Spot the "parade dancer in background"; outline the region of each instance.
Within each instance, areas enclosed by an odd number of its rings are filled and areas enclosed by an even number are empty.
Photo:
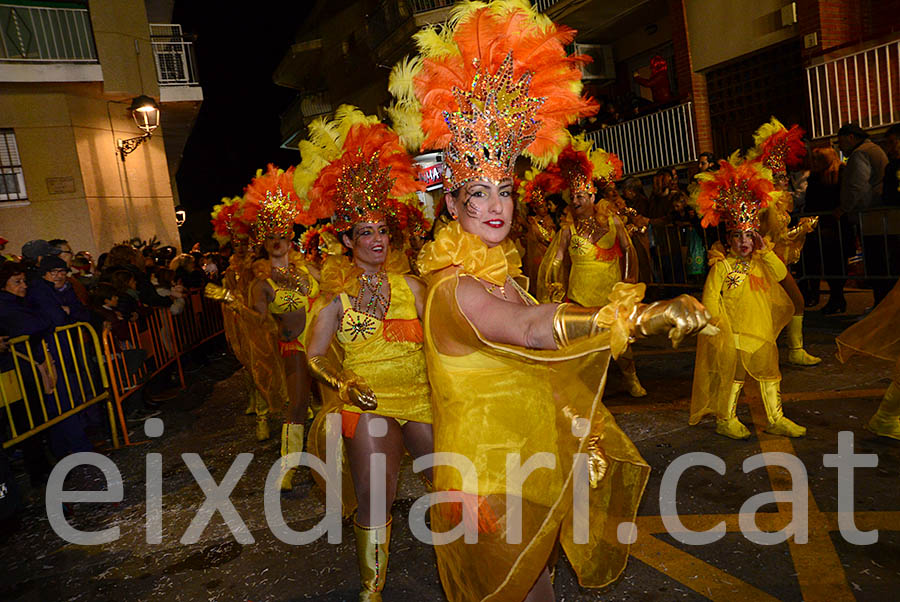
[[[300,144],[303,160],[298,169],[299,192],[309,198],[309,210],[318,218],[329,218],[350,256],[330,255],[323,262],[321,274],[322,297],[316,305],[308,341],[309,369],[321,386],[323,407],[311,429],[309,452],[326,458],[325,439],[328,413],[341,414],[343,445],[353,485],[343,487],[344,515],[354,514],[354,530],[361,581],[360,601],[380,600],[387,576],[391,527],[391,509],[397,489],[400,463],[406,450],[415,458],[433,452],[431,394],[426,371],[420,316],[424,305],[424,285],[409,272],[407,254],[397,251],[390,263],[392,237],[399,240],[410,219],[410,207],[417,209],[416,191],[425,188],[415,180],[417,171],[395,132],[351,107],[343,106],[337,109],[334,121],[317,120],[310,125],[310,139]],[[383,483],[374,482],[380,476],[372,471],[372,456],[383,455],[386,459]],[[372,500],[373,490],[385,492],[385,500]]]
[[[302,210],[300,200],[293,190],[293,167],[284,172],[270,165],[265,175],[261,171],[246,189],[241,217],[252,225],[252,239],[257,251],[262,257],[253,263],[254,281],[250,288],[250,307],[255,313],[257,325],[264,325],[270,315],[278,326],[280,354],[274,368],[283,370],[287,395],[281,432],[281,457],[303,451],[304,429],[309,413],[311,382],[304,343],[308,320],[308,312],[319,291],[316,267],[307,265],[302,254],[293,249],[294,227],[296,223],[312,224],[315,220]],[[291,491],[294,469],[284,471],[280,485],[282,491]]]
[[[792,437],[804,436],[807,430],[783,416],[780,389],[781,376],[778,363],[777,336],[791,319],[794,305],[780,284],[787,274],[787,268],[760,234],[759,212],[769,204],[773,187],[770,174],[760,164],[747,162],[736,165],[721,160],[719,171],[699,174],[695,202],[704,227],[717,226],[723,220],[727,230],[727,250],[719,243],[714,244],[709,253],[710,270],[703,290],[703,302],[719,329],[718,334],[698,336],[691,406],[690,424],[697,424],[707,413],[716,415],[716,433],[735,439],[747,439],[751,433],[736,417],[737,401],[747,375],[758,380],[768,422],[765,432]]]
[[[527,171],[523,180],[518,183],[518,202],[524,205],[529,214],[527,218],[527,229],[525,235],[525,273],[529,279],[529,290],[534,293],[538,280],[539,269],[546,252],[556,233],[557,228],[552,215],[550,214],[548,196],[559,193],[565,188],[565,181],[557,174],[532,168]]]
[[[591,150],[592,143],[576,136],[547,171],[561,175],[566,182],[564,197],[569,204],[561,221],[561,228],[548,249],[539,274],[538,299],[544,302],[567,300],[585,307],[606,305],[616,282],[636,283],[638,276],[637,256],[623,222],[617,214],[617,207],[606,199],[596,200],[598,189],[594,182],[599,181],[601,193],[622,175],[621,163],[616,156],[601,149]],[[628,393],[633,397],[643,397],[648,393],[638,380],[633,355],[629,349],[616,360],[624,376]]]
[[[770,172],[776,192],[771,195],[771,202],[761,216],[761,234],[774,245],[774,251],[787,267],[798,261],[807,235],[818,225],[818,217],[802,217],[796,227],[789,228],[793,206],[793,196],[789,190],[790,182],[788,171],[797,168],[806,154],[806,148],[802,138],[805,132],[795,124],[788,130],[774,116],[770,122],[760,127],[754,134],[755,147],[748,153],[748,160],[757,161]],[[794,304],[794,312],[786,331],[789,346],[788,363],[800,366],[813,366],[821,362],[821,358],[811,355],[804,349],[802,328],[805,303],[796,281],[788,269],[787,275],[780,283]]]
[[[442,584],[449,600],[552,600],[551,576],[557,543],[561,543],[583,586],[603,587],[623,572],[629,549],[616,538],[618,522],[633,519],[650,469],[599,400],[609,356],[623,353],[630,337],[667,331],[675,341],[705,324],[705,312],[695,300],[683,298],[649,306],[639,304],[644,286],[618,284],[607,306],[586,308],[571,304],[538,304],[518,283],[521,261],[509,234],[514,211],[513,178],[516,159],[525,148],[536,161],[551,161],[566,141],[564,126],[596,111],[596,104],[580,97],[581,57],[567,57],[563,47],[574,39],[574,31],[553,24],[523,1],[490,3],[468,2],[455,5],[451,22],[440,29],[424,29],[415,36],[421,55],[398,65],[392,79],[398,106],[413,125],[422,124],[425,149],[442,149],[447,167],[444,199],[454,219],[421,250],[418,265],[429,286],[425,315],[425,346],[433,394],[435,453],[452,452],[466,458],[475,468],[464,476],[454,466],[436,465],[434,489],[457,500],[431,506],[431,529],[442,534],[464,523],[478,532],[477,544],[459,539],[435,547]],[[520,454],[523,462],[541,451],[551,454],[555,462],[536,471],[521,483],[507,470],[509,454]],[[582,526],[573,527],[572,480],[589,493]]]

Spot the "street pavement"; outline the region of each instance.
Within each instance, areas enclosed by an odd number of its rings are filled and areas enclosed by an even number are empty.
[[[900,442],[873,436],[864,429],[888,383],[888,363],[857,357],[846,367],[835,360],[834,336],[855,320],[872,299],[866,292],[851,292],[848,315],[825,318],[813,311],[806,313],[807,350],[825,359],[817,368],[796,368],[782,364],[785,414],[808,429],[808,437],[791,440],[762,433],[765,418],[756,385],[748,381],[737,415],[754,433],[748,441],[733,441],[716,435],[711,419],[691,428],[687,423],[694,348],[668,349],[662,339],[636,344],[638,374],[650,395],[632,400],[624,391],[617,367],[611,366],[604,402],[653,468],[636,523],[637,534],[624,575],[602,591],[582,589],[563,555],[557,565],[556,596],[559,601],[606,600],[893,600],[900,583]],[[185,395],[163,407],[164,434],[146,438],[138,427],[130,448],[107,453],[123,476],[124,498],[118,503],[77,503],[69,523],[85,532],[118,527],[119,538],[101,545],[67,544],[49,525],[43,491],[31,490],[21,529],[0,548],[2,600],[318,600],[327,601],[356,600],[359,585],[351,525],[344,521],[341,543],[333,544],[322,538],[301,547],[280,542],[266,524],[262,485],[280,450],[275,422],[268,442],[254,440],[255,417],[242,414],[246,404],[245,375],[230,357],[214,361],[194,377],[218,382],[206,401]],[[412,536],[407,520],[410,505],[426,491],[406,459],[393,512],[394,522],[386,600],[445,601],[430,547]],[[206,497],[181,454],[198,454],[215,482],[221,482],[241,453],[254,455],[229,497],[245,526],[240,536],[251,543],[239,544],[218,513],[212,517],[196,543],[180,543]],[[306,530],[317,524],[324,514],[324,500],[305,467],[296,476],[294,492],[280,497],[284,519],[291,529]],[[702,452],[722,458],[725,473],[701,465],[685,470],[678,483],[677,509],[683,526],[666,525],[660,509],[660,483],[673,462],[688,452]],[[147,543],[145,479],[147,454],[161,454],[163,487],[161,543]],[[828,467],[842,431],[852,433],[854,450],[878,465],[854,469],[852,499],[854,515],[840,515],[839,488],[849,491],[848,472]],[[772,546],[753,542],[766,532],[776,531],[806,515],[809,537],[801,544],[802,534]],[[97,469],[81,468],[70,473],[66,488],[104,490],[105,481]],[[761,506],[755,516],[740,516],[741,505],[760,493],[789,490],[794,496]],[[717,541],[703,545],[684,544],[684,532],[709,529],[724,522],[725,531]],[[859,531],[878,530],[876,543],[858,546],[839,532],[852,518]],[[744,461],[765,452],[765,466],[744,473]],[[781,465],[788,456],[799,458],[804,469],[792,475]]]

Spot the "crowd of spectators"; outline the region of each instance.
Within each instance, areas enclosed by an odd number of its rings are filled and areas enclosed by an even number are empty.
[[[18,432],[28,430],[28,409],[40,424],[43,418],[39,400],[44,399],[48,418],[53,418],[85,401],[79,388],[63,386],[64,374],[75,375],[78,365],[96,371],[102,358],[95,357],[89,346],[83,353],[79,345],[74,350],[53,344],[54,333],[58,327],[84,322],[91,324],[98,332],[111,331],[116,354],[120,354],[128,371],[138,373],[147,353],[133,341],[131,324],[146,328],[146,317],[160,307],[179,315],[184,309],[188,290],[201,288],[208,282],[218,282],[227,266],[230,249],[226,247],[215,253],[190,252],[178,254],[174,248],[137,242],[118,244],[95,259],[87,250],[75,253],[65,239],[33,240],[23,245],[20,257],[6,252],[4,239],[0,239],[0,356],[0,372],[10,372],[16,367],[9,340],[27,334],[35,362],[39,367],[37,380],[26,373],[24,384],[29,403],[11,403],[10,407]],[[20,446],[31,482],[45,480],[49,470],[46,451],[53,457],[60,458],[70,453],[93,450],[92,440],[107,439],[101,411],[95,406],[61,421],[40,435],[30,437]],[[127,397],[123,408],[128,422],[139,422],[159,413],[159,404],[173,396],[172,374],[162,370],[154,380]],[[4,421],[4,441],[10,434],[10,425]],[[46,343],[50,353],[45,355],[42,343]],[[54,390],[60,401],[57,407]]]

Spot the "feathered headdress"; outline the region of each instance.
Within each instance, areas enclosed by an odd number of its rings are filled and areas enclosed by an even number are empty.
[[[548,168],[549,171],[558,173],[566,182],[566,186],[572,194],[579,192],[596,193],[597,189],[593,181],[600,181],[604,186],[621,178],[623,174],[623,165],[617,156],[602,149],[593,149],[593,144],[590,140],[586,140],[583,135],[570,137],[570,143],[560,154],[555,163]]]
[[[584,56],[567,56],[565,46],[574,40],[575,30],[554,24],[548,17],[536,11],[527,0],[496,0],[490,3],[466,1],[454,5],[447,24],[422,30],[414,36],[420,52],[420,56],[400,62],[395,68],[388,88],[397,99],[390,112],[397,129],[415,140],[421,127],[422,148],[444,149],[447,169],[445,188],[453,191],[469,181],[482,179],[497,182],[512,176],[518,155],[525,152],[539,168],[552,161],[566,141],[566,126],[580,118],[592,115],[599,109],[595,101],[581,97],[581,66],[591,60]]]
[[[288,238],[293,238],[293,228],[295,223],[310,225],[316,221],[310,214],[302,210],[300,199],[293,190],[294,168],[282,170],[269,163],[265,174],[259,169],[249,185],[245,188],[243,202],[238,214],[240,219],[251,225],[251,236],[254,244],[262,244],[268,236],[278,235]]]
[[[305,256],[307,261],[313,263],[319,263],[324,255],[334,254],[338,254],[343,251],[342,246],[337,241],[337,233],[333,224],[329,223],[311,227],[304,231],[298,242],[299,249]],[[338,249],[335,252],[335,243]]]
[[[424,190],[424,185],[416,180],[417,171],[411,159],[401,144],[397,134],[373,117],[366,116],[354,107],[343,105],[336,111],[334,120],[317,119],[309,125],[310,137],[299,144],[302,160],[294,177],[295,191],[309,200],[308,213],[319,219],[330,218],[338,232],[350,229],[355,223],[387,220],[390,227],[402,229],[408,219],[406,207],[417,202],[416,191]]]
[[[758,230],[760,225],[759,212],[769,204],[770,196],[774,189],[769,171],[758,164],[746,161],[738,163],[735,157],[732,161],[720,161],[718,170],[714,172],[702,172],[696,176],[699,185],[695,190],[694,203],[702,217],[702,227],[716,226],[723,219],[728,231],[740,230],[741,231]]]
[[[221,203],[214,206],[211,215],[211,223],[213,227],[213,235],[221,245],[231,240],[248,238],[250,233],[250,225],[241,219],[240,213],[243,197],[236,196],[232,198],[224,197]]]
[[[546,202],[547,196],[561,192],[566,187],[566,182],[558,172],[547,170],[542,171],[535,168],[530,168],[525,174],[524,179],[519,180],[517,188],[518,196],[518,200],[528,206],[535,206]]]
[[[754,140],[755,148],[748,152],[748,160],[759,160],[764,167],[775,173],[785,173],[789,170],[796,169],[801,163],[807,152],[803,138],[805,131],[796,124],[787,129],[780,121],[773,116],[770,121],[758,128],[754,134]]]

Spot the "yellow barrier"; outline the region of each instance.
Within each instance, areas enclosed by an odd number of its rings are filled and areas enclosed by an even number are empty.
[[[40,340],[44,362],[39,363],[36,358],[40,357],[32,347],[32,338],[26,335],[9,340],[9,352],[14,368],[0,374],[0,401],[8,422],[9,436],[3,435],[3,449],[7,448],[68,418],[101,401],[106,401],[113,447],[118,448],[119,444],[112,404],[109,393],[109,381],[102,360],[101,346],[97,334],[90,324],[81,322],[56,328],[49,342]],[[59,374],[63,377],[57,379],[50,392],[46,392],[53,377]],[[48,360],[61,363],[58,372]],[[96,362],[96,369],[91,365],[92,356]],[[15,403],[23,404],[16,409]]]

